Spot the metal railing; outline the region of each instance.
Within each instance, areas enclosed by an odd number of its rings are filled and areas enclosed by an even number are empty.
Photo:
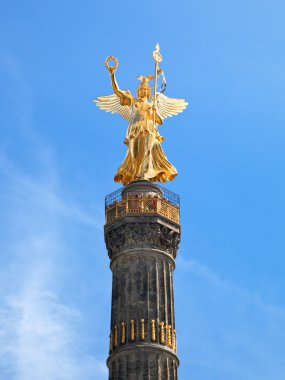
[[[154,195],[144,195],[140,194],[136,195],[133,191],[131,195],[126,195],[123,199],[122,194],[123,187],[107,196],[106,195],[105,204],[106,224],[110,223],[122,217],[127,214],[136,214],[140,213],[147,214],[159,214],[171,220],[176,223],[179,223],[179,196],[166,189],[159,187],[162,191],[162,197]]]
[[[155,185],[161,190],[162,194],[162,198],[164,199],[173,205],[179,208],[180,204],[180,196],[171,191],[161,186]],[[124,189],[123,187],[109,194],[105,197],[105,207],[107,208],[116,202],[118,202],[122,201],[123,197],[122,196],[122,192]],[[132,190],[132,194],[136,196],[140,196],[141,192],[141,190]]]

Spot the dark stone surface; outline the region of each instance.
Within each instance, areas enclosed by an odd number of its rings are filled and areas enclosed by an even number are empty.
[[[108,361],[109,373],[109,380],[173,380],[177,380],[177,369],[179,362],[177,356],[170,352],[168,352],[155,345],[151,347],[144,345],[138,345],[130,349],[123,350],[109,357]]]
[[[160,198],[162,197],[163,193],[162,189],[157,185],[149,181],[145,181],[141,180],[142,181],[136,181],[131,183],[124,187],[123,191],[122,192],[122,196],[124,199],[127,195],[131,196],[135,195],[136,196],[139,194],[143,196],[157,196]]]
[[[131,255],[121,255],[114,263],[112,267],[113,272],[112,305],[111,330],[115,325],[120,326],[122,321],[129,326],[132,320],[138,322],[144,319],[146,327],[146,338],[149,339],[149,327],[152,320],[175,326],[174,320],[173,299],[173,289],[172,285],[173,281],[173,262],[159,253],[149,251],[146,255],[145,251],[139,250]],[[139,327],[136,323],[137,335]]]
[[[180,239],[180,229],[178,225],[170,222],[170,221],[165,222],[162,217],[152,216],[145,216],[141,214],[137,216],[131,216],[123,218],[118,222],[107,226],[105,229],[105,239],[106,245],[110,259],[112,260],[116,254],[131,248],[150,248],[158,249],[170,255],[175,259],[179,245]]]
[[[173,273],[175,266],[175,259],[180,239],[180,226],[158,215],[148,215],[140,214],[132,216],[126,216],[111,224],[105,225],[105,239],[108,252],[111,262],[111,269],[113,273],[111,327],[113,342],[107,363],[109,368],[109,380],[145,380],[177,380],[177,369],[179,362],[173,346],[164,344],[160,341],[160,329],[158,325],[162,322],[175,330],[174,300],[173,289]],[[144,319],[144,339],[141,339],[141,319]],[[153,319],[155,323],[155,339],[153,339],[151,325]],[[114,338],[115,325],[118,332],[117,339],[117,345],[114,344]],[[131,321],[134,321],[135,338],[131,334]],[[125,341],[122,341],[123,328],[122,321],[125,325]],[[145,190],[147,186],[143,184]],[[133,187],[128,190],[132,191]]]

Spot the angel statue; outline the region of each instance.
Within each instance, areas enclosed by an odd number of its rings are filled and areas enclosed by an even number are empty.
[[[101,109],[113,113],[119,113],[123,118],[128,120],[129,124],[124,142],[128,148],[125,159],[117,171],[114,178],[114,182],[120,182],[124,185],[137,180],[149,180],[155,182],[163,182],[174,179],[177,174],[177,170],[168,160],[161,146],[161,144],[164,139],[159,132],[157,126],[162,125],[165,118],[176,115],[184,110],[188,104],[185,100],[166,97],[163,93],[165,87],[165,81],[163,90],[159,92],[156,91],[158,76],[164,72],[157,65],[162,60],[158,45],[156,49],[153,53],[153,57],[155,61],[155,76],[138,76],[140,83],[137,89],[137,98],[131,95],[130,90],[120,90],[115,76],[115,72],[118,66],[118,60],[111,56],[106,59],[105,65],[109,72],[114,93],[111,95],[98,97],[95,101],[96,105]],[[154,89],[154,93],[151,100],[151,88],[148,81],[155,79]],[[108,65],[109,61],[114,61],[114,66]]]

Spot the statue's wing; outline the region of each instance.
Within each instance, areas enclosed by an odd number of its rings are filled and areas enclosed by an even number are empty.
[[[161,93],[158,93],[157,96],[156,100],[157,106],[157,110],[162,119],[164,119],[168,117],[172,117],[172,116],[182,112],[187,107],[188,103],[183,99],[179,99],[171,98],[167,97]]]
[[[128,105],[121,105],[120,102],[120,98],[115,94],[111,94],[113,95],[104,96],[100,96],[96,99],[94,99],[94,101],[99,108],[106,111],[107,112],[111,112],[112,114],[117,113],[121,115],[124,119],[130,120],[131,111],[131,107]]]

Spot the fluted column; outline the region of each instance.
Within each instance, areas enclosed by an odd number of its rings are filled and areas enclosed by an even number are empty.
[[[166,198],[161,188],[147,181],[140,181],[130,184],[123,189],[119,201],[115,200],[111,205],[107,205],[106,215],[112,211],[112,216],[105,226],[105,239],[110,259],[110,265],[113,275],[110,341],[110,354],[107,362],[110,380],[127,379],[176,380],[179,361],[177,355],[173,291],[173,273],[175,266],[175,259],[180,238],[180,229],[175,212],[179,211],[179,207],[176,203],[174,207]]]

